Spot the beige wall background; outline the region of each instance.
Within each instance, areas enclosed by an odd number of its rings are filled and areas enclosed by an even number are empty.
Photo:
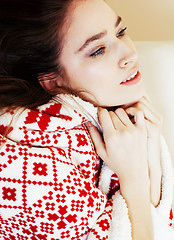
[[[107,3],[112,7],[115,12],[123,18],[123,24],[127,26],[128,30],[127,32],[130,37],[135,41],[163,41],[174,40],[174,0],[106,0]]]

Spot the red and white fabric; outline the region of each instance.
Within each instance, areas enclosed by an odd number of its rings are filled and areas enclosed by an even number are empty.
[[[116,174],[111,171],[104,163],[100,171],[100,160],[94,150],[91,140],[84,123],[90,120],[100,128],[97,122],[97,109],[91,104],[84,101],[79,98],[61,94],[62,104],[58,103],[54,100],[50,101],[49,103],[32,110],[26,109],[17,109],[13,111],[8,111],[4,114],[0,116],[0,138],[2,142],[0,149],[0,238],[6,240],[60,240],[58,239],[81,240],[86,239],[90,240],[97,239],[104,240],[108,239],[115,240],[127,240],[131,239],[131,225],[128,215],[128,209],[125,201],[119,191],[119,181]],[[162,198],[157,208],[152,207],[152,213],[154,225],[155,240],[170,239],[174,239],[174,230],[168,225],[172,225],[172,217],[171,207],[173,195],[173,172],[169,152],[163,137],[161,137],[161,153],[163,177],[162,178]],[[3,134],[8,131],[8,138],[4,139]],[[10,124],[10,128],[6,127]]]

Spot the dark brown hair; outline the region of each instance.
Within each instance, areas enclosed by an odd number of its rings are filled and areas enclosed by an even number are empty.
[[[33,108],[49,101],[55,94],[54,92],[47,91],[40,86],[38,79],[39,74],[49,74],[53,76],[60,73],[61,66],[58,61],[61,51],[61,43],[63,38],[61,29],[66,20],[68,9],[73,0],[0,0],[0,109],[7,107],[18,107],[22,106],[30,108]]]

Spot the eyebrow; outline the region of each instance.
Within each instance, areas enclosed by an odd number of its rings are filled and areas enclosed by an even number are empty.
[[[90,43],[96,40],[103,38],[105,35],[106,37],[107,32],[106,30],[104,31],[99,33],[87,39],[85,42],[76,53],[77,53],[81,51],[87,47]],[[118,26],[122,20],[122,19],[119,15],[118,17],[115,24],[115,28],[118,27]]]

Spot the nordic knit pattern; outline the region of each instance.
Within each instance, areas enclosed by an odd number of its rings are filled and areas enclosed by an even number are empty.
[[[90,137],[84,125],[85,121],[94,121],[82,111],[83,107],[88,109],[95,119],[96,117],[96,109],[91,105],[77,98],[74,99],[81,104],[82,109],[77,106],[76,102],[71,103],[72,99],[65,95],[65,99],[73,108],[57,103],[53,100],[48,103],[33,110],[20,109],[8,112],[0,117],[0,138],[3,143],[0,150],[0,239],[9,240],[54,240],[65,239],[74,240],[93,239],[97,240],[116,239],[124,240],[131,239],[131,225],[128,216],[128,210],[125,202],[119,193],[119,181],[116,175],[108,167],[103,165],[100,178],[99,177],[100,161],[94,150]],[[167,219],[163,220],[164,229],[171,233],[174,237],[173,229],[168,226],[169,220],[170,205],[172,200],[171,194],[167,192],[167,199],[164,205],[163,210],[164,214]],[[6,141],[2,135],[8,130],[8,138]],[[124,233],[120,233],[124,228],[128,229]],[[153,209],[156,215],[157,209]],[[10,123],[11,128],[7,128]],[[157,223],[157,227],[162,226]],[[98,188],[98,179],[100,179]]]

